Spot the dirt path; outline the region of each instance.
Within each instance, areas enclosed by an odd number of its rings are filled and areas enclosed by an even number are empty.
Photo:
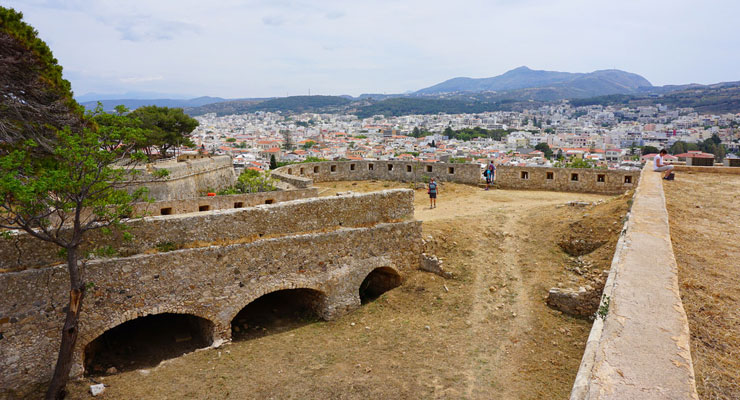
[[[442,185],[437,208],[430,210],[425,190],[416,191],[415,217],[422,221],[426,252],[441,257],[454,278],[448,279],[420,271],[411,271],[401,287],[383,294],[380,298],[335,321],[314,323],[215,349],[197,352],[165,362],[147,372],[132,371],[102,378],[109,386],[105,399],[171,398],[300,399],[459,399],[518,399],[567,398],[591,325],[589,321],[568,317],[545,306],[546,289],[559,284],[578,284],[579,278],[562,267],[571,260],[555,244],[566,222],[580,218],[583,211],[562,206],[568,202],[606,200],[605,196],[572,193],[484,190],[472,186],[449,184]],[[321,184],[324,196],[347,190],[359,192],[409,186],[390,182],[338,182]],[[89,398],[85,381],[72,386],[72,398]]]

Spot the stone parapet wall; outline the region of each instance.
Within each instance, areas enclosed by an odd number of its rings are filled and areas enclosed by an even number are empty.
[[[121,255],[138,254],[158,247],[179,248],[217,242],[250,241],[261,237],[291,234],[349,227],[369,226],[375,224],[405,220],[413,217],[413,191],[408,189],[396,189],[370,193],[320,198],[304,199],[246,208],[217,210],[198,213],[150,217],[128,221],[129,231],[133,239],[124,241],[120,234],[105,235],[99,230],[89,232],[86,241],[91,245],[83,247],[82,252],[111,245]],[[0,269],[16,269],[42,266],[60,262],[59,249],[52,244],[35,239],[24,233],[17,233],[9,239],[0,238]],[[289,192],[270,192],[275,194]]]
[[[686,166],[674,165],[674,171],[679,172],[686,172],[693,173],[691,172],[702,173],[729,174],[740,174],[740,168],[736,167],[724,166]]]
[[[317,197],[319,189],[313,188],[302,189],[251,193],[230,195],[204,196],[183,200],[173,200],[157,201],[150,203],[144,202],[134,204],[134,215],[139,216],[152,216],[181,214],[201,212],[205,206],[208,209],[203,211],[225,210],[236,208],[240,208],[251,207],[263,204],[272,204],[301,199]]]
[[[230,323],[240,310],[258,297],[277,290],[299,288],[313,289],[320,293],[318,311],[323,318],[331,319],[360,306],[359,288],[363,280],[376,268],[390,268],[402,276],[409,270],[418,268],[421,249],[421,223],[417,221],[378,224],[370,227],[344,228],[326,233],[315,233],[260,240],[250,243],[179,250],[166,253],[141,255],[125,258],[90,261],[84,268],[85,280],[95,285],[87,291],[80,317],[80,332],[74,354],[73,375],[81,375],[85,346],[107,330],[135,318],[153,314],[174,313],[195,315],[213,322],[213,339],[228,340],[231,334]],[[57,353],[69,287],[67,269],[59,266],[1,274],[0,319],[0,396],[20,397],[30,386],[50,380]],[[327,204],[326,209],[317,211],[327,217],[330,210],[338,211]],[[306,214],[296,214],[296,224]],[[267,211],[265,226],[272,221]]]
[[[472,184],[479,184],[482,178],[481,167],[477,164],[447,163],[438,163],[403,161],[360,160],[362,161],[334,161],[294,164],[281,167],[273,171],[276,178],[281,179],[307,178],[315,182],[381,180],[411,182],[416,181],[422,181],[424,177],[433,177],[439,181]]]
[[[689,344],[689,326],[679,293],[676,261],[673,253],[660,172],[652,172],[652,161],[644,169],[625,228],[620,237],[605,286],[597,318],[594,322],[571,394],[570,400],[625,399],[698,399]]]
[[[155,201],[174,200],[182,200],[196,197],[210,190],[220,190],[231,186],[237,181],[230,156],[215,156],[178,162],[174,161],[170,162],[154,163],[135,168],[139,173],[129,187],[131,191],[142,186],[149,188],[148,196]],[[165,169],[170,173],[164,178],[159,178],[155,176],[157,170]]]
[[[638,186],[640,175],[640,171],[569,168],[531,167],[509,166],[498,166],[496,172],[495,180],[497,188],[506,189],[546,190],[557,191],[607,194],[619,194]]]

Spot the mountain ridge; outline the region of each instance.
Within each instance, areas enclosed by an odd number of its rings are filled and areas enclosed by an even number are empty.
[[[537,88],[551,88],[567,91],[577,89],[582,97],[596,96],[600,95],[637,92],[641,87],[653,87],[649,81],[640,75],[615,69],[599,70],[587,73],[576,73],[540,70],[535,70],[522,66],[493,77],[485,78],[473,78],[461,77],[453,78],[429,87],[418,90],[413,94],[420,95],[430,95],[459,92],[481,92],[488,91],[495,92]]]

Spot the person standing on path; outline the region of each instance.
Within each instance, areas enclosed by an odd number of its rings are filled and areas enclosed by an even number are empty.
[[[663,178],[667,180],[671,174],[674,167],[673,165],[669,165],[665,164],[665,162],[663,158],[667,153],[666,149],[662,149],[659,154],[654,157],[654,171],[659,172],[665,172]]]
[[[438,191],[437,183],[436,183],[434,178],[432,176],[428,185],[428,193],[430,197],[430,209],[432,208],[436,208],[436,199]]]
[[[495,169],[496,171],[495,165],[494,165],[492,160],[490,160],[488,165],[485,172],[486,172],[486,189],[484,190],[489,190],[490,185],[494,182],[495,178]]]

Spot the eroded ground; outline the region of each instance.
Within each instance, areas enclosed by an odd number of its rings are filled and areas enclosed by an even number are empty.
[[[724,174],[696,174],[679,172],[675,181],[664,182],[673,248],[679,271],[678,275],[682,301],[688,317],[691,337],[691,351],[699,396],[703,399],[740,399],[740,199],[740,176]]]
[[[584,276],[608,269],[614,246],[627,208],[628,196],[613,197],[572,193],[490,190],[455,184],[442,185],[436,209],[430,209],[425,191],[417,189],[415,218],[422,220],[427,252],[444,258],[444,268],[455,274],[452,280],[418,270],[410,273],[402,286],[390,291],[352,313],[334,321],[299,324],[292,330],[265,331],[265,335],[166,361],[155,368],[95,378],[108,385],[105,399],[150,399],[154,398],[191,399],[371,399],[467,398],[472,399],[560,399],[568,397],[591,325],[590,321],[569,317],[547,307],[545,301],[549,287],[584,285]],[[577,234],[586,239],[596,228],[605,244],[580,259],[565,254],[556,243]],[[389,182],[334,182],[320,184],[326,196],[340,191],[369,191],[409,185]],[[89,378],[71,385],[72,398],[88,398]],[[575,207],[564,205],[570,201],[599,202]],[[587,263],[589,271],[572,272]]]

